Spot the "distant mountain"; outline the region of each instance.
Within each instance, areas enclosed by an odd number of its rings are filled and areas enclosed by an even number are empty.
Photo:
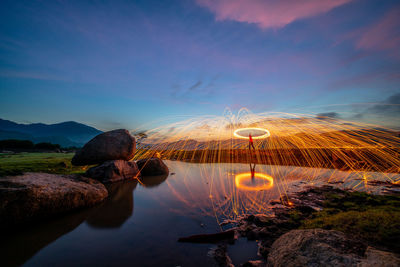
[[[34,124],[21,124],[6,120],[0,119],[0,140],[9,139],[30,140],[35,143],[42,142],[50,142],[59,144],[64,147],[73,146],[81,146],[98,134],[103,133],[101,131],[89,126],[72,121],[65,122],[54,124],[32,123]]]

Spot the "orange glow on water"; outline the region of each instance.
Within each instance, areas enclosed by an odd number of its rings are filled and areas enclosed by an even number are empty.
[[[238,189],[250,191],[258,191],[271,189],[273,186],[273,178],[269,175],[262,173],[254,173],[253,176],[251,172],[247,172],[245,173],[237,174],[235,177],[235,184]],[[252,179],[260,179],[268,181],[268,183],[267,184],[252,186],[246,185],[242,182],[245,180],[250,180]]]

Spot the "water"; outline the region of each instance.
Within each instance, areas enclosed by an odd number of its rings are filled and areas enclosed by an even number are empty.
[[[126,265],[141,266],[215,266],[214,260],[206,255],[213,244],[200,244],[178,243],[177,238],[185,236],[204,233],[214,233],[221,230],[219,223],[227,219],[234,219],[244,214],[253,213],[271,213],[268,201],[285,197],[287,192],[298,190],[304,185],[312,184],[318,185],[329,181],[340,187],[369,191],[381,190],[381,187],[368,187],[366,180],[400,180],[399,174],[368,173],[360,172],[353,173],[334,170],[280,166],[250,166],[246,164],[198,164],[170,161],[166,161],[171,175],[117,183],[109,186],[110,198],[101,205],[66,215],[47,222],[25,227],[8,237],[2,238],[0,250],[3,266],[23,265],[28,266],[60,266],[83,265],[110,266]],[[244,239],[227,248],[235,265],[250,259],[257,259],[256,243]]]

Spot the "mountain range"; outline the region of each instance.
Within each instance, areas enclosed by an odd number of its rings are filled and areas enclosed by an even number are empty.
[[[54,124],[35,123],[29,124],[20,124],[8,120],[0,119],[0,140],[11,139],[26,140],[30,140],[35,143],[44,142],[49,142],[55,144],[59,144],[63,147],[72,147],[70,146],[81,147],[88,141],[95,136],[103,132],[93,127],[87,126],[87,125],[72,121],[63,122]]]

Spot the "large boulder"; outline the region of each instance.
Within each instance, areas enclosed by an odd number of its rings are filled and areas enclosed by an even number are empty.
[[[350,239],[340,232],[332,230],[314,229],[308,230],[293,230],[283,235],[273,243],[268,256],[268,266],[283,266],[287,267],[296,266],[357,266],[363,256],[366,249],[366,245],[359,241]]]
[[[0,179],[0,225],[10,225],[45,218],[71,210],[95,205],[107,197],[108,193],[104,185],[94,180],[74,175],[59,175],[40,173],[27,173],[23,175],[11,177],[5,177]]]
[[[103,163],[103,164],[90,168],[85,174],[85,176],[98,180],[104,183],[108,183],[115,182],[128,179],[131,179],[138,175],[139,171],[138,167],[136,163],[132,161],[118,160],[111,160]]]
[[[296,266],[344,266],[373,267],[382,266],[389,267],[400,266],[400,260],[398,255],[390,252],[378,250],[371,247],[367,247],[364,243],[359,240],[351,239],[347,237],[341,232],[331,230],[313,229],[307,230],[293,230],[283,235],[273,243],[268,256],[268,266],[283,266],[287,267]]]
[[[106,132],[96,136],[83,146],[83,148],[78,151],[72,159],[72,164],[78,166],[86,165],[99,164],[109,160],[128,160],[132,159],[135,153],[136,147],[136,143],[135,139],[128,131],[123,129]]]
[[[140,174],[143,176],[153,176],[164,175],[169,173],[169,169],[161,159],[154,157],[150,158],[144,159],[139,160],[136,162],[139,168]]]

